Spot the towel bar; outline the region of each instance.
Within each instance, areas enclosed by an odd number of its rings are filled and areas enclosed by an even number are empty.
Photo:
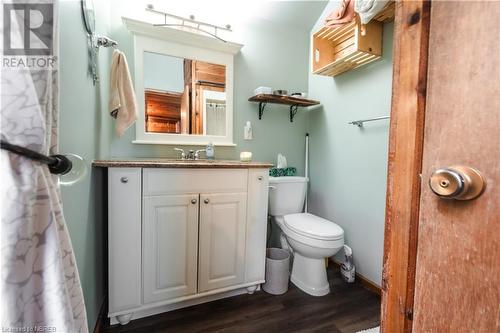
[[[391,117],[389,116],[383,116],[379,117],[371,118],[361,120],[357,120],[349,122],[348,124],[355,125],[359,127],[363,127],[363,123],[366,122],[381,120],[385,119],[389,119]]]

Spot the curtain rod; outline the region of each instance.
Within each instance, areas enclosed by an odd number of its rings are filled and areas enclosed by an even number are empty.
[[[53,155],[47,156],[30,149],[20,146],[12,144],[7,141],[2,139],[0,142],[0,149],[6,150],[16,154],[39,162],[48,165],[49,170],[53,174],[65,174],[69,172],[72,167],[72,163],[66,156],[62,155]]]
[[[205,85],[212,86],[216,87],[225,88],[225,84],[221,83],[208,81],[202,80],[198,80],[196,83],[200,85]]]

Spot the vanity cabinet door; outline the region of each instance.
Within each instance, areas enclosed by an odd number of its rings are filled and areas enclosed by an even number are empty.
[[[143,244],[143,275],[144,303],[157,302],[197,293],[197,267],[199,194],[186,194],[184,195],[172,195],[144,197]]]
[[[263,282],[265,277],[265,269],[266,247],[267,234],[268,192],[268,185],[269,173],[268,169],[249,169],[248,184],[247,218],[246,233],[246,262],[245,283],[254,282]]]
[[[245,266],[245,245],[246,223],[246,193],[226,193],[222,194],[200,194],[200,226],[199,251],[198,292],[203,292],[235,285],[244,282]]]
[[[141,179],[141,168],[109,168],[108,175],[108,263],[109,306],[110,314],[139,307],[141,303]]]

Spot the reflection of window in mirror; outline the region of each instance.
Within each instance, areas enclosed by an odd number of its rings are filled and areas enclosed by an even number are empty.
[[[226,97],[225,93],[226,75],[225,66],[149,52],[144,52],[145,121],[146,132],[209,135],[226,136]]]

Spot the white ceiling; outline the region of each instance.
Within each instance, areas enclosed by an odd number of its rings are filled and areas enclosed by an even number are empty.
[[[260,18],[277,23],[286,24],[290,24],[299,28],[310,30],[318,19],[329,1],[306,0],[306,1],[262,1],[260,7],[263,9],[254,14]]]

